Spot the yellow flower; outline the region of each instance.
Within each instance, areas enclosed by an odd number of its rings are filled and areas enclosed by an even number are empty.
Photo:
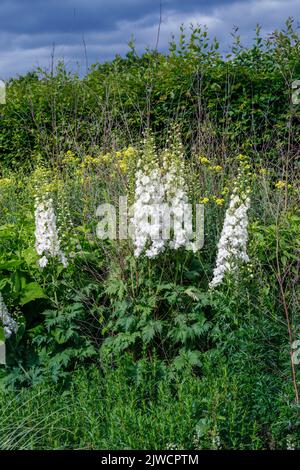
[[[89,155],[87,155],[84,157],[84,161],[83,161],[87,167],[88,166],[93,165],[95,162],[93,157]]]
[[[205,197],[201,199],[200,202],[200,203],[205,204],[207,204],[209,202],[209,198],[207,197]]]
[[[267,169],[263,168],[262,167],[259,171],[260,174],[265,175],[268,173]]]
[[[223,168],[221,167],[223,166],[217,165],[213,166],[210,168],[214,171],[218,172],[222,171]]]
[[[111,155],[109,153],[102,155],[98,158],[101,159],[102,162],[107,162],[111,159]]]
[[[239,161],[243,161],[248,159],[248,157],[242,154],[239,154],[237,157],[237,158]]]
[[[126,173],[127,169],[127,165],[125,161],[121,161],[119,164],[119,166],[120,170],[124,173]]]
[[[74,153],[70,150],[68,150],[65,155],[67,158],[71,158],[75,156]]]
[[[94,157],[93,161],[94,159],[94,164],[96,165],[100,165],[101,163],[101,158],[99,155],[98,157]]]
[[[199,157],[199,160],[201,164],[209,164],[210,162],[208,158],[206,157]]]
[[[225,201],[224,198],[216,198],[215,201],[216,204],[219,205],[223,205]]]
[[[125,159],[126,158],[130,158],[134,156],[135,154],[135,149],[131,146],[128,147],[128,148],[123,151]]]
[[[285,187],[286,183],[284,181],[280,180],[276,183],[275,182],[275,186],[277,189],[281,189]]]
[[[75,156],[75,154],[70,150],[68,150],[65,154],[62,160],[62,163],[65,164],[70,164],[79,162],[79,158]]]

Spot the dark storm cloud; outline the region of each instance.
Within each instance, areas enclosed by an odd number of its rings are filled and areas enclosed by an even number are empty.
[[[146,15],[153,11],[153,2],[149,1],[140,3],[134,0],[103,1],[99,0],[68,0],[64,1],[54,0],[10,0],[3,3],[1,10],[1,18],[4,19],[2,28],[7,32],[36,34],[41,32],[54,33],[86,32],[98,30],[107,31],[116,26],[118,21],[124,17],[134,21],[141,16]]]
[[[118,53],[126,53],[128,40],[134,35],[137,49],[141,52],[145,46],[155,47],[160,6],[160,0],[0,0],[0,78],[6,78],[17,73],[23,73],[38,65],[48,66],[52,48],[55,43],[55,54],[57,58],[64,57],[68,64],[85,63],[83,42],[85,42],[89,63],[109,59]],[[172,34],[177,32],[181,23],[206,24],[212,36],[217,36],[225,50],[228,45],[233,25],[239,25],[242,38],[246,43],[252,36],[257,22],[262,24],[264,33],[270,32],[276,27],[280,27],[289,15],[300,18],[300,0],[162,0],[162,20],[159,47],[160,51],[165,49]]]
[[[31,34],[39,32],[57,33],[86,32],[99,30],[106,31],[117,27],[119,21],[125,20],[133,22],[150,15],[159,16],[160,0],[63,0],[1,0],[1,30],[7,32]],[[178,11],[183,13],[199,11],[207,12],[220,5],[233,4],[232,0],[162,0],[162,10]],[[240,0],[244,2],[248,0]]]

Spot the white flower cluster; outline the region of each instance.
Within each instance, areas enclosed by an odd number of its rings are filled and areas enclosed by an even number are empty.
[[[188,212],[188,197],[184,175],[185,174],[184,161],[171,161],[171,164],[167,165],[167,171],[164,177],[164,185],[166,200],[169,205],[170,214],[173,228],[173,237],[169,243],[170,248],[175,249],[182,247],[188,248],[192,245],[190,241],[192,230],[191,222],[192,214]]]
[[[162,155],[162,169],[159,165],[153,141],[150,137],[145,143],[143,158],[139,160],[135,184],[135,196],[134,213],[132,222],[135,244],[135,256],[140,256],[143,252],[148,257],[155,257],[168,246],[172,249],[186,248],[196,250],[196,245],[189,240],[193,237],[192,220],[192,208],[188,201],[188,195],[185,180],[185,169],[183,148],[178,130],[174,129],[172,136],[167,142],[167,146]]]
[[[134,207],[134,212],[132,222],[132,226],[134,231],[135,251],[135,256],[139,257],[146,248],[145,255],[150,258],[159,254],[164,248],[165,242],[162,237],[161,228],[161,211],[164,201],[164,188],[162,183],[161,174],[158,167],[154,167],[148,174],[139,169],[136,175],[135,200]]]
[[[50,257],[58,257],[63,265],[67,268],[68,262],[65,255],[61,249],[56,222],[56,217],[53,205],[53,201],[51,198],[42,200],[36,199],[35,214],[35,240],[36,238],[35,246],[37,253],[41,257],[38,262],[39,266],[43,268],[47,265]]]
[[[16,332],[18,327],[16,321],[11,317],[5,304],[2,295],[0,291],[0,322],[2,323],[6,339],[7,338],[9,338],[12,334],[12,333]]]
[[[231,272],[235,270],[239,261],[248,262],[249,258],[247,254],[248,226],[248,219],[247,212],[250,206],[250,201],[249,197],[241,198],[236,191],[232,194],[229,207],[226,212],[225,219],[220,239],[218,245],[218,251],[216,265],[210,287],[215,287],[221,283],[226,272]]]

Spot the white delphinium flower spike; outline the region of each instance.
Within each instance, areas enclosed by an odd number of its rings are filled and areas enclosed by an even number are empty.
[[[11,316],[9,313],[5,303],[4,302],[1,292],[0,293],[0,326],[3,325],[4,333],[6,338],[9,338],[12,334],[13,333],[17,331],[18,326],[16,322]]]
[[[164,181],[166,200],[169,205],[171,218],[173,225],[173,235],[172,239],[169,243],[170,248],[177,250],[182,247],[193,249],[194,245],[190,240],[192,233],[192,226],[186,223],[185,215],[187,215],[189,202],[187,186],[185,180],[186,172],[184,160],[184,151],[178,128],[175,126],[172,131],[171,143],[164,153],[164,160],[163,165],[165,174],[164,175]]]
[[[148,136],[144,143],[144,152],[138,163],[135,181],[135,202],[133,208],[132,228],[134,233],[135,254],[136,258],[144,252],[147,257],[151,258],[157,255],[164,250],[165,242],[162,237],[161,228],[161,209],[164,202],[164,188],[160,169],[158,164],[153,139]]]
[[[210,284],[211,288],[215,287],[222,282],[226,272],[231,272],[235,270],[239,262],[248,262],[249,258],[247,254],[248,226],[248,219],[247,212],[250,206],[250,201],[249,197],[241,198],[236,191],[232,194],[229,206],[226,213],[223,227],[218,245],[218,251],[216,263],[216,266],[213,273],[213,278]]]
[[[56,222],[56,218],[52,198],[40,200],[37,197],[35,208],[35,247],[37,252],[41,257],[38,262],[39,266],[43,268],[48,264],[49,258],[58,257],[64,266],[67,267],[67,261],[65,256],[60,247],[60,242]]]
[[[138,258],[145,249],[145,255],[150,258],[159,254],[164,249],[164,241],[161,237],[160,230],[160,207],[164,200],[164,193],[159,170],[158,168],[151,170],[147,175],[139,169],[136,176],[136,187],[135,194],[134,213],[132,223],[134,230],[135,254]]]
[[[181,247],[185,247],[189,242],[189,234],[184,226],[184,216],[187,204],[188,204],[188,197],[185,185],[184,175],[184,167],[183,163],[177,164],[172,161],[164,178],[165,184],[166,198],[170,207],[170,214],[173,224],[173,237],[169,244],[171,248],[175,249],[175,250]]]

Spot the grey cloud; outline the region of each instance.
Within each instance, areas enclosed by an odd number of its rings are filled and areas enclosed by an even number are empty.
[[[56,58],[64,57],[68,64],[84,63],[83,37],[86,45],[89,63],[110,59],[117,53],[124,54],[127,49],[127,43],[132,34],[135,38],[137,50],[142,51],[146,45],[151,47],[155,45],[159,15],[159,0],[51,0],[1,0],[0,57],[0,78],[6,78],[17,73],[24,73],[37,65],[48,66],[52,48],[55,43]],[[211,36],[217,36],[221,43],[222,49],[226,50],[230,42],[230,35],[233,25],[239,25],[242,39],[246,43],[253,37],[256,23],[261,22],[264,33],[269,33],[276,27],[280,27],[288,15],[300,19],[300,2],[296,0],[186,0],[185,2],[177,0],[162,0],[162,20],[159,47],[160,51],[166,49],[172,33],[178,32],[180,23],[207,24]]]

